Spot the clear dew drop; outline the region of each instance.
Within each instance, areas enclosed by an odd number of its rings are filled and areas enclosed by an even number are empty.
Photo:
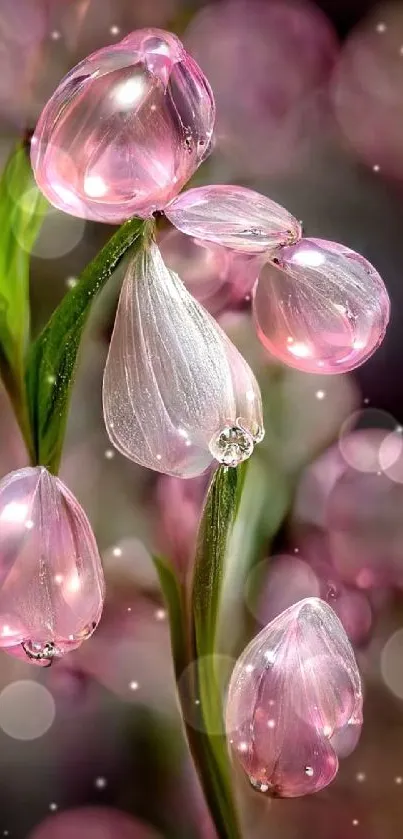
[[[309,766],[305,766],[304,769],[305,774],[309,777],[313,777],[314,773],[314,771],[313,767]]]
[[[225,427],[210,443],[210,450],[212,454],[218,462],[227,466],[235,467],[251,456],[254,448],[254,441],[251,435],[243,427],[234,425]]]
[[[62,653],[53,642],[49,642],[39,643],[31,641],[28,641],[21,644],[22,648],[29,660],[38,663],[43,663],[47,662],[49,667],[50,666],[54,658],[61,657]]]
[[[259,792],[264,793],[264,794],[268,792],[270,788],[270,784],[266,782],[261,781],[253,777],[249,777],[249,780],[252,787]]]

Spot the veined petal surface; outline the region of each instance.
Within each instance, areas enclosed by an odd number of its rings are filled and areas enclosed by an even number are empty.
[[[293,605],[265,627],[243,652],[234,669],[229,685],[226,715],[226,729],[233,750],[255,788],[278,796],[293,797],[317,791],[330,783],[337,771],[338,761],[336,750],[336,738],[350,725],[360,726],[362,719],[362,695],[360,678],[353,651],[339,619],[328,604],[317,598],[308,598]]]
[[[301,237],[301,227],[299,222],[284,208],[264,195],[244,187],[229,185],[210,185],[184,191],[165,208],[165,213],[174,226],[185,234],[229,248],[248,253],[257,253],[270,252],[280,246],[294,243]]]
[[[21,644],[27,657],[36,662],[49,661],[78,646],[91,635],[99,621],[102,612],[104,592],[103,572],[95,538],[88,520],[80,504],[60,479],[52,475],[43,467],[29,467],[9,474],[0,482],[0,645],[12,652]]]
[[[254,444],[263,434],[262,409],[259,388],[250,368],[208,312],[191,296],[178,276],[166,268],[157,246],[153,243],[135,258],[129,266],[123,284],[104,375],[103,398],[105,422],[112,443],[125,455],[141,465],[174,476],[191,477],[202,474],[214,458],[233,466],[251,454]]]

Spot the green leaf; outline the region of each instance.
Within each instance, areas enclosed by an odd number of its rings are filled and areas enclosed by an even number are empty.
[[[231,770],[224,727],[220,675],[217,671],[219,652],[216,647],[216,642],[227,549],[232,530],[239,506],[245,477],[247,463],[235,469],[220,467],[215,474],[209,489],[200,526],[197,544],[191,599],[191,626],[190,631],[193,643],[193,654],[196,661],[196,696],[199,703],[201,730],[196,730],[193,736],[193,747],[203,787],[213,815],[219,837],[240,838],[240,830],[232,791]]]
[[[157,556],[153,556],[153,562],[158,575],[163,595],[167,606],[169,618],[172,650],[175,675],[178,682],[189,663],[187,652],[186,635],[186,616],[184,592],[181,584],[174,569],[167,559]]]
[[[129,248],[136,250],[143,245],[145,235],[150,233],[151,223],[138,219],[131,219],[120,228],[95,258],[84,270],[76,286],[67,293],[45,327],[32,346],[29,356],[26,380],[28,397],[29,413],[34,443],[35,461],[57,474],[60,461],[72,387],[81,337],[94,300],[106,283]]]
[[[9,158],[0,180],[0,371],[3,381],[8,392],[29,451],[32,452],[32,443],[28,421],[24,379],[25,358],[29,337],[30,316],[29,303],[29,272],[30,254],[47,209],[47,203],[35,185],[28,157],[23,146],[19,145]]]

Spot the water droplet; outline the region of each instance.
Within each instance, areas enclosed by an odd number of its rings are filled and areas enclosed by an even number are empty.
[[[48,661],[48,666],[50,666],[54,658],[61,656],[61,652],[53,642],[36,643],[38,642],[27,641],[21,645],[25,653],[30,660],[40,663]]]
[[[250,434],[240,426],[226,426],[211,442],[209,447],[212,454],[218,462],[228,466],[235,467],[242,462],[250,457],[254,448],[254,441]]]
[[[253,777],[249,777],[249,780],[252,787],[256,790],[263,793],[267,793],[268,792],[270,788],[270,784],[266,782],[261,781]]]
[[[304,769],[305,774],[309,777],[313,777],[314,771],[313,767],[309,766],[305,766]]]

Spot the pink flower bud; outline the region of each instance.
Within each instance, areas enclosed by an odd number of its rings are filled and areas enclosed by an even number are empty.
[[[145,217],[162,208],[177,194],[208,153],[214,124],[215,110],[213,95],[204,75],[176,36],[159,29],[144,29],[133,32],[119,43],[100,49],[81,62],[68,73],[44,108],[32,140],[32,164],[38,185],[52,204],[73,215],[116,224],[134,215]]]
[[[239,251],[250,253],[259,253],[272,250],[281,245],[291,244],[299,239],[301,232],[301,225],[287,210],[265,196],[246,188],[230,185],[212,185],[188,190],[177,198],[166,208],[165,213],[172,223],[185,234]]]
[[[276,255],[277,266],[268,262],[263,269],[255,289],[254,313],[260,339],[269,352],[288,365],[307,372],[333,374],[347,372],[359,366],[371,356],[382,342],[389,319],[390,303],[384,283],[375,269],[366,259],[347,247],[320,239],[303,239],[293,246],[281,248]]]
[[[336,775],[338,767],[337,748],[351,747],[352,737],[346,735],[347,727],[353,726],[356,738],[362,722],[362,695],[360,678],[354,654],[340,621],[328,604],[317,598],[307,598],[292,606],[276,618],[257,635],[243,652],[235,667],[229,684],[226,717],[226,726],[231,746],[252,784],[258,790],[282,797],[295,797],[318,791],[328,785]]]
[[[78,647],[96,628],[102,612],[104,589],[103,573],[94,535],[86,515],[76,499],[63,483],[42,467],[21,469],[6,476],[0,483],[0,646],[20,658],[22,650],[31,661],[41,664]]]
[[[233,467],[250,456],[256,443],[263,438],[262,406],[259,386],[249,366],[212,317],[188,292],[178,276],[166,268],[156,244],[152,244],[148,250],[139,254],[129,266],[123,285],[104,375],[103,398],[105,422],[111,442],[126,456],[145,467],[177,477],[194,477],[203,473],[214,460]]]

